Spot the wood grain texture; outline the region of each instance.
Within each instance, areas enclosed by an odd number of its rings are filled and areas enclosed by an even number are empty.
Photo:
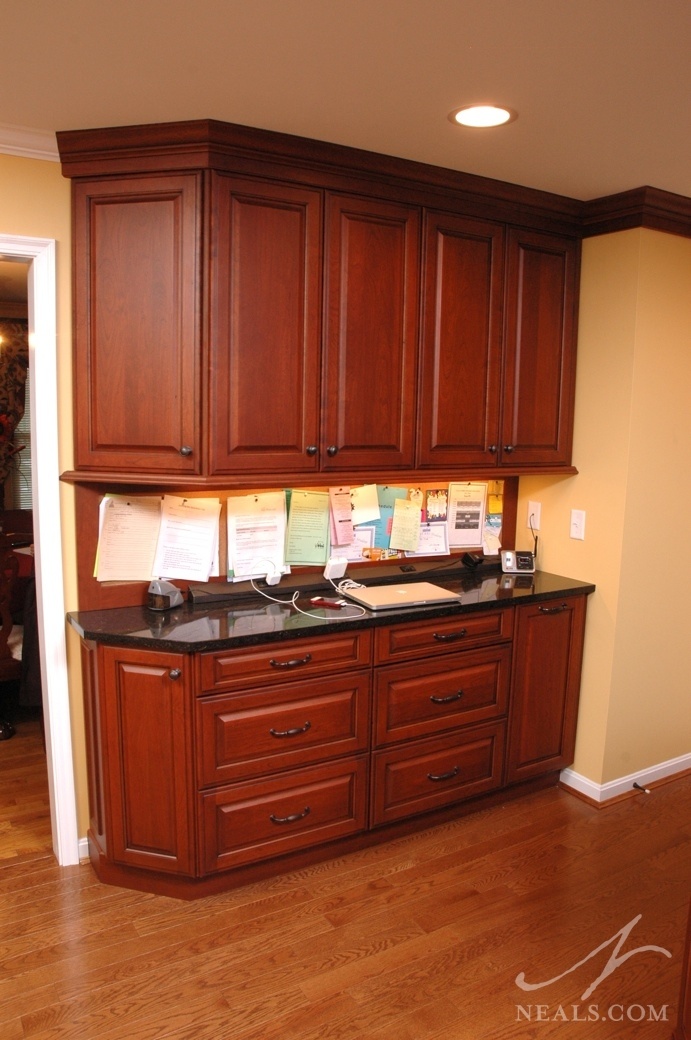
[[[689,839],[691,835],[691,776],[685,776],[605,809],[596,809],[555,787],[386,844],[200,900],[185,902],[99,884],[89,865],[59,869],[50,855],[0,863],[0,902],[3,924],[0,964],[0,1034],[7,1040],[228,1040],[521,1040],[535,1038],[602,1040],[669,1040],[675,1023],[689,896]],[[581,995],[604,968],[614,944],[550,986],[527,994],[514,984],[519,971],[535,984],[561,975],[641,915],[622,947],[621,955],[649,944],[667,949],[671,957],[652,951],[638,952],[611,973],[586,1002]],[[596,1002],[604,1021],[517,1021],[517,1006],[538,1005],[570,1015]],[[661,1010],[666,1004],[665,1021],[608,1021],[609,1008]]]
[[[52,840],[46,759],[41,719],[35,712],[22,709],[13,721],[17,733],[10,740],[0,742],[0,864],[50,852]]]

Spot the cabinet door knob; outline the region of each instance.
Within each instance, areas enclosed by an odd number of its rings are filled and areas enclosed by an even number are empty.
[[[287,824],[299,821],[309,815],[311,811],[310,807],[306,806],[302,812],[293,814],[285,817],[278,817],[271,813],[270,818],[271,822],[277,824]]]
[[[187,445],[183,445],[179,450],[179,454],[186,457],[193,455],[193,448]]]
[[[331,445],[327,447],[327,455],[330,457],[334,457],[338,452],[338,447],[335,445]]]
[[[503,450],[505,453],[510,454],[514,451],[515,446],[511,445],[504,445]]]
[[[169,678],[174,681],[179,680],[182,675],[182,670],[177,668],[170,670],[169,674]]]
[[[315,445],[309,445],[306,449],[306,454],[309,456],[315,456],[318,451],[318,447]]]
[[[492,444],[488,446],[487,451],[492,454],[496,454],[497,453],[498,447],[496,444]]]

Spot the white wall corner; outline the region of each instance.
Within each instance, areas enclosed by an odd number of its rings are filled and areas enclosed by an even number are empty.
[[[691,753],[639,771],[601,785],[596,783],[568,768],[563,770],[560,775],[560,780],[563,785],[599,804],[604,803],[625,793],[631,792],[634,782],[644,788],[657,781],[691,770]]]
[[[0,153],[35,159],[60,162],[55,133],[51,131],[39,130],[24,127],[0,124]]]

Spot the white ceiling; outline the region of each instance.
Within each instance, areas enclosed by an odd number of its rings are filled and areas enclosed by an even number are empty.
[[[0,124],[49,131],[206,118],[246,124],[387,153],[588,200],[647,185],[691,197],[691,2],[687,0],[120,0],[106,5],[90,0],[27,0],[4,5],[0,70]],[[518,121],[496,130],[472,131],[453,127],[446,115],[462,103],[490,100],[518,109]]]

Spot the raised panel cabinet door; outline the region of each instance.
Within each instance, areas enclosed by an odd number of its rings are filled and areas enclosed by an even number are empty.
[[[105,734],[105,769],[108,780],[111,841],[107,856],[114,862],[136,867],[181,874],[194,874],[192,779],[190,740],[191,716],[189,685],[192,659],[183,655],[101,646],[99,650],[103,680],[103,723]]]
[[[579,245],[576,240],[548,234],[512,229],[509,233],[507,248],[505,365],[502,433],[500,446],[500,463],[510,466],[568,466],[571,462],[576,361],[576,312],[578,281]]]
[[[418,413],[418,465],[422,467],[457,465],[495,465],[498,459],[499,408],[501,381],[504,233],[502,225],[429,211],[425,216],[421,365]]]
[[[587,600],[585,595],[545,601],[516,608],[508,752],[507,783],[549,773],[572,764],[574,752]]]
[[[102,469],[114,472],[193,475],[201,472],[200,381],[201,324],[199,302],[201,270],[200,181],[196,173],[74,182],[75,328],[75,464],[77,469]]]
[[[414,449],[420,218],[418,208],[378,200],[333,196],[328,197],[326,255],[326,316],[321,469],[413,467]]]
[[[320,191],[214,174],[212,182],[211,312],[209,409],[210,419],[210,473],[254,472],[309,473],[319,469],[319,385],[322,196]]]

